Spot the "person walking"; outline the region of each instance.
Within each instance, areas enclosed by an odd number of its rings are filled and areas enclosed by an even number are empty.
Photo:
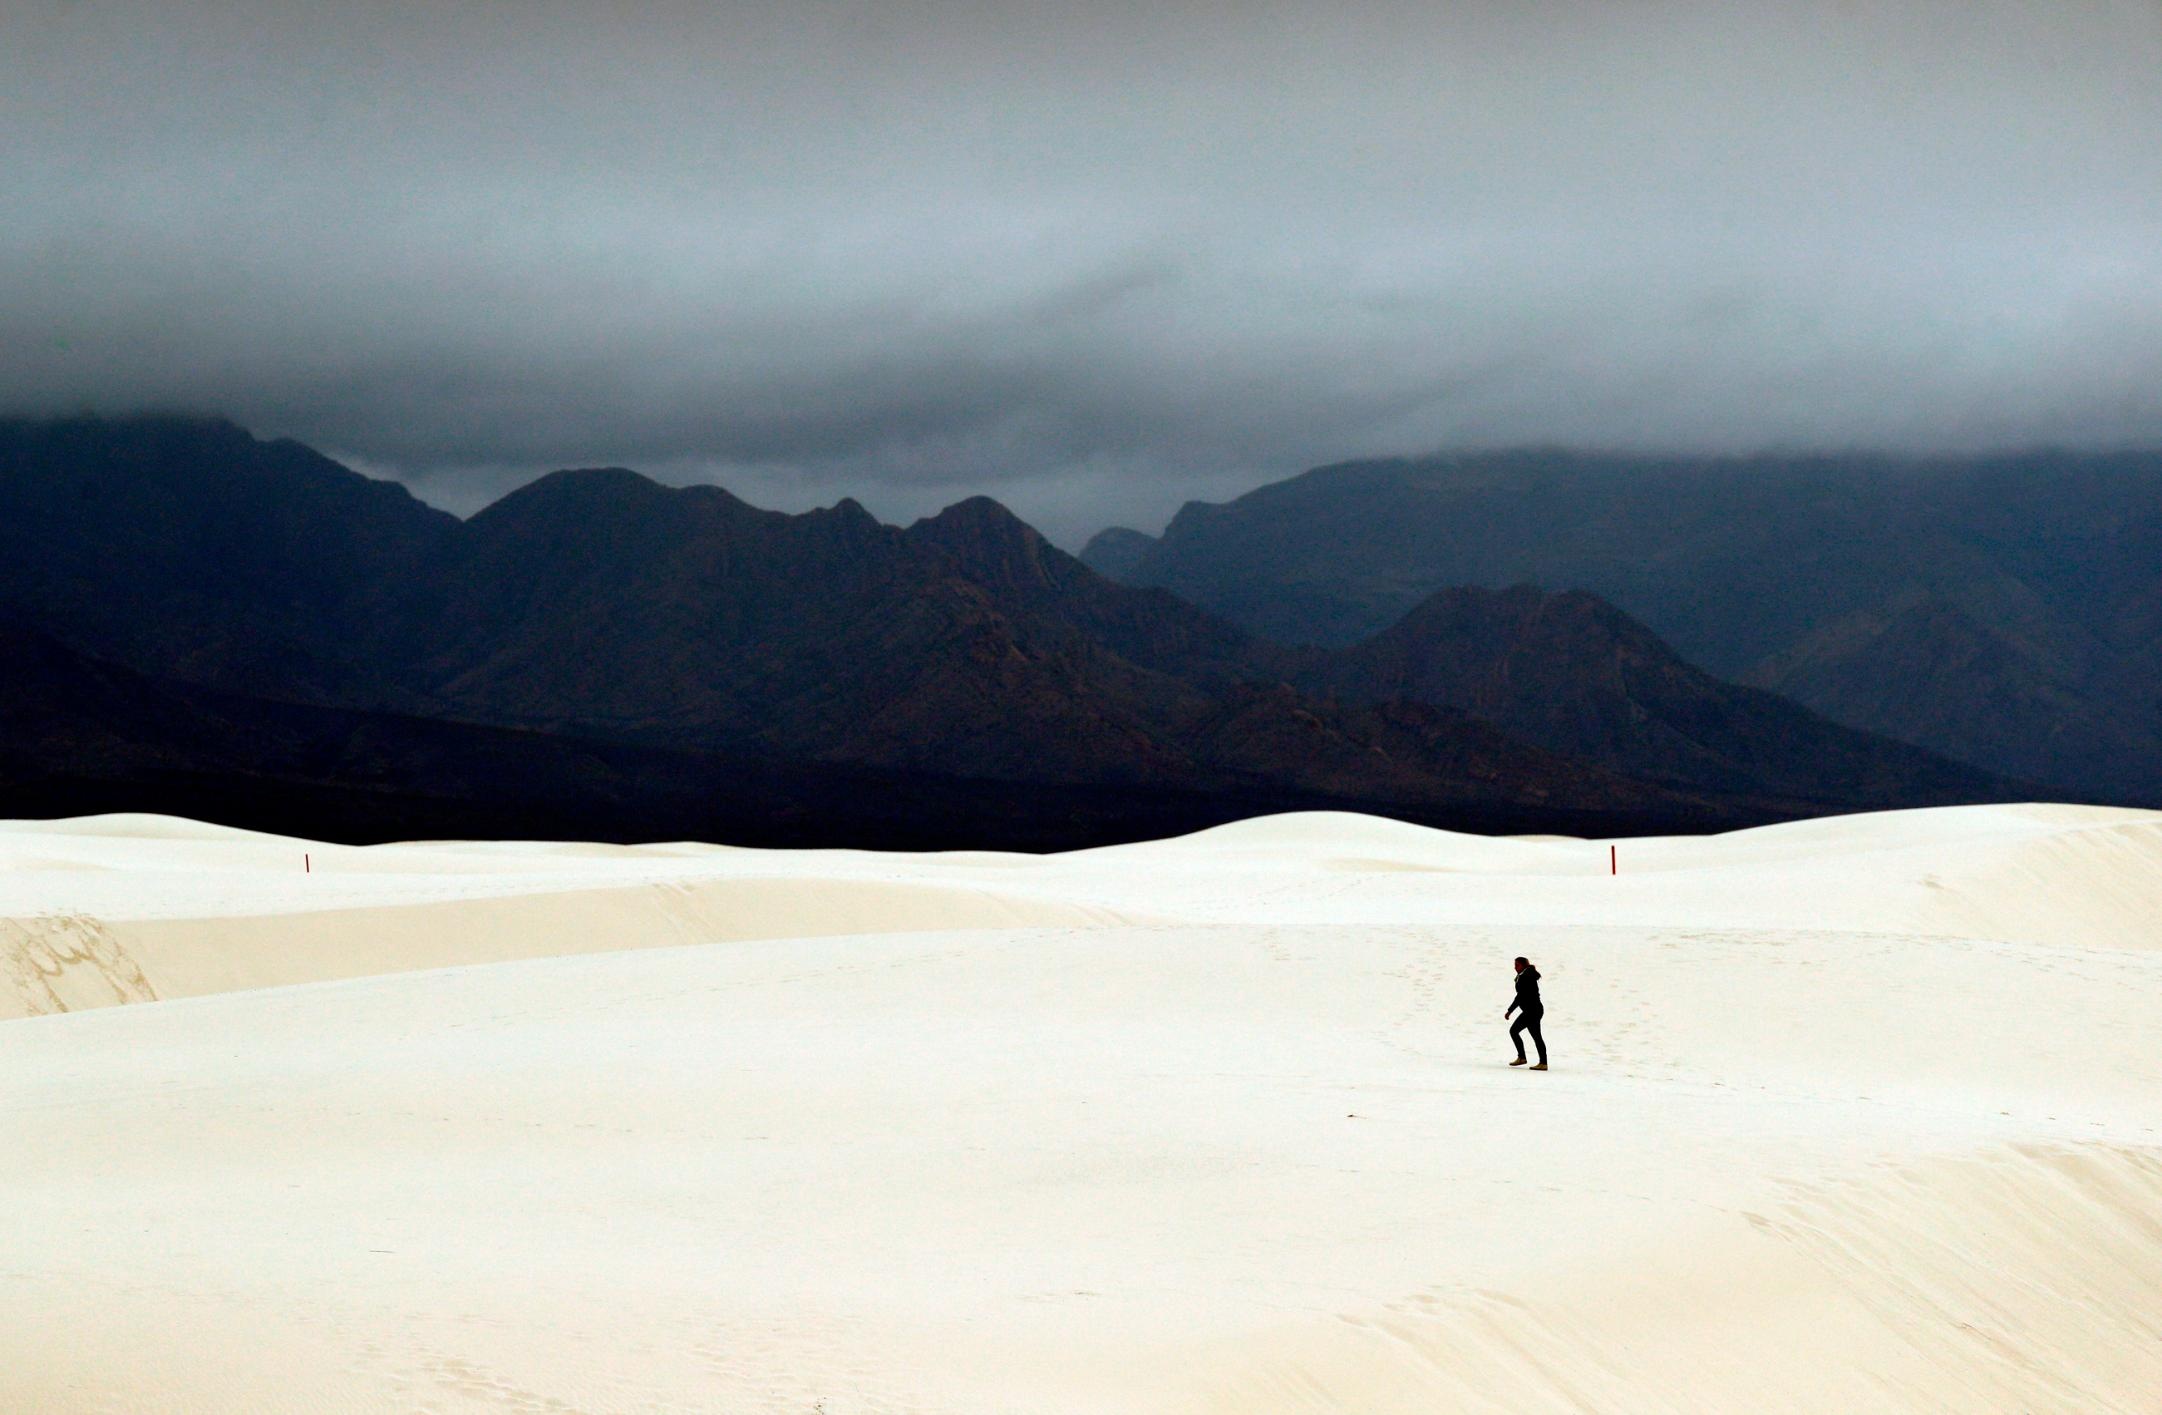
[[[1524,1066],[1528,1063],[1522,1035],[1528,1032],[1536,1045],[1539,1059],[1530,1069],[1540,1071],[1548,1070],[1548,1056],[1541,1030],[1543,1007],[1538,986],[1540,975],[1528,959],[1520,956],[1515,959],[1515,999],[1505,1011],[1505,1019],[1512,1013],[1518,1014],[1510,1029],[1510,1036],[1516,1050],[1516,1058],[1510,1066]]]

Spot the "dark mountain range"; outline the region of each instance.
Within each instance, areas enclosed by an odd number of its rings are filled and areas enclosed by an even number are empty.
[[[262,442],[222,420],[159,418],[0,423],[0,608],[103,660],[152,668],[157,675],[304,701],[367,701],[384,691],[379,665],[388,605],[418,580],[461,529],[457,518],[425,506],[396,484],[368,479],[292,441]]]
[[[1253,680],[1246,637],[1160,591],[1135,590],[1101,579],[990,501],[969,501],[905,530],[880,524],[854,503],[794,517],[755,509],[714,488],[666,489],[629,472],[555,473],[481,512],[449,546],[438,578],[444,589],[406,629],[420,673],[405,686],[490,723],[593,732],[650,743],[1008,780],[1049,780],[1209,789],[1286,788],[1425,803],[1572,799],[1603,808],[1654,804],[1642,786],[1539,752],[1464,714],[1432,709],[1402,720],[1322,706]]]
[[[620,468],[554,473],[462,523],[289,443],[261,443],[223,422],[139,419],[0,425],[1,617],[20,663],[7,747],[17,792],[86,783],[238,784],[256,817],[284,802],[364,801],[382,821],[561,820],[563,834],[766,837],[791,820],[794,841],[1080,844],[1298,802],[1365,805],[1428,820],[1550,828],[1704,828],[1834,807],[1912,804],[2003,794],[2002,784],[1785,711],[1686,670],[1636,626],[1599,621],[1605,634],[1516,636],[1511,671],[1616,724],[1606,735],[1515,730],[1517,703],[1456,685],[1439,646],[1422,620],[1333,671],[1315,655],[1272,648],[1161,589],[1127,587],[1095,574],[989,500],[971,500],[905,529],[883,525],[853,503],[797,516],[758,510],[713,487],[669,489]],[[1623,641],[1645,666],[1617,679],[1599,667]]]
[[[36,818],[116,811],[169,813],[312,838],[356,843],[423,838],[697,839],[773,847],[849,846],[913,850],[976,848],[1055,850],[1174,835],[1266,812],[1370,808],[1372,802],[1287,789],[1213,790],[987,780],[654,747],[571,734],[534,732],[255,699],[153,678],[85,657],[36,632],[0,626],[0,818]],[[1405,818],[1489,832],[1672,828],[1672,813],[1632,816],[1553,805],[1503,803],[1429,809],[1398,802],[1392,808]]]
[[[1552,594],[1520,585],[1504,592],[1460,588],[1435,594],[1385,631],[1345,651],[1321,654],[1302,682],[1362,701],[1412,700],[1448,706],[1509,726],[1512,733],[1554,751],[1604,763],[1633,775],[1686,787],[1830,804],[1978,798],[1993,788],[1981,774],[1923,750],[1843,727],[1766,691],[1722,682],[1686,663],[1648,629],[1603,600],[1581,591]]]
[[[1436,590],[1463,585],[1585,589],[1613,602],[1711,673],[1784,694],[1836,720],[2072,794],[2153,804],[2162,792],[2162,454],[2049,454],[1920,460],[1867,457],[1667,459],[1524,451],[1325,467],[1222,505],[1189,504],[1136,560],[1131,531],[1098,542],[1083,557],[1137,584],[1163,587],[1279,643],[1348,646],[1382,630]]]

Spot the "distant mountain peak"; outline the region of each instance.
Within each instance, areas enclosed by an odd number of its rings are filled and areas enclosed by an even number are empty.
[[[694,512],[707,518],[730,520],[779,514],[761,511],[720,486],[703,483],[680,487],[668,486],[632,469],[612,466],[556,470],[512,491],[475,514],[468,523],[481,530],[515,524],[552,524],[572,531],[580,527],[666,520]]]
[[[1521,634],[1541,622],[1551,631],[1555,626],[1570,622],[1617,642],[1624,642],[1660,660],[1685,661],[1653,631],[1601,596],[1579,589],[1552,591],[1524,581],[1500,589],[1477,586],[1458,586],[1437,591],[1409,609],[1396,623],[1381,631],[1369,643],[1418,638],[1451,632],[1454,626],[1469,617],[1488,622],[1513,622]]]
[[[1690,664],[1646,626],[1597,595],[1581,590],[1551,592],[1523,582],[1501,590],[1461,586],[1432,593],[1382,633],[1321,663],[1307,681],[1367,702],[1398,698],[1470,712],[1550,750],[1607,763],[1649,779],[1710,790],[1739,786],[1802,800],[1905,801],[1986,797],[2008,785],[1906,744],[1834,724],[1785,699],[1726,683]]]
[[[922,518],[910,529],[934,528],[952,531],[991,531],[996,533],[1041,538],[1035,530],[1002,503],[986,495],[979,494],[954,503],[932,516]]]
[[[651,507],[670,495],[668,489],[639,473],[623,467],[557,469],[501,496],[469,519],[474,526],[542,517],[574,517],[590,514],[599,507]]]
[[[1096,533],[1083,548],[1079,558],[1095,572],[1115,581],[1130,582],[1148,554],[1158,543],[1157,538],[1127,527],[1111,527]]]
[[[911,541],[938,549],[956,561],[972,577],[1011,587],[1047,588],[1058,579],[1053,558],[1066,558],[1035,530],[995,499],[976,495],[912,524],[905,533]]]

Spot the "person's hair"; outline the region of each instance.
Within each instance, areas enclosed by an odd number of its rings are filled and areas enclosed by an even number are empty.
[[[1519,956],[1514,960],[1517,965],[1524,966],[1530,966],[1528,958]]]

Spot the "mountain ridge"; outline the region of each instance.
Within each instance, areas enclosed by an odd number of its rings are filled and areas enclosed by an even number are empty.
[[[1647,625],[1687,660],[1722,678],[1778,691],[1833,719],[2064,793],[2132,804],[2162,800],[2162,452],[2054,452],[1923,457],[1868,454],[1687,458],[1521,449],[1329,464],[1220,503],[1188,503],[1123,577],[1167,589],[1277,643],[1348,647],[1384,629],[1425,596],[1459,584],[1496,589],[1520,582],[1594,592]],[[1972,631],[1941,615],[1933,624],[1901,609],[1927,600],[1957,611]]]
[[[1159,588],[1126,586],[1096,574],[990,498],[970,498],[905,528],[881,524],[853,500],[798,516],[758,509],[717,487],[668,488],[625,468],[571,469],[543,476],[463,521],[332,478],[328,458],[271,498],[281,513],[261,516],[253,488],[293,452],[234,437],[235,428],[120,425],[92,473],[138,445],[167,447],[169,466],[118,506],[126,543],[155,537],[156,512],[195,478],[194,522],[229,525],[218,545],[231,592],[189,598],[184,573],[206,539],[187,535],[165,550],[161,587],[180,607],[162,634],[112,634],[100,614],[69,613],[69,595],[122,594],[112,558],[73,554],[92,528],[66,495],[67,459],[48,459],[38,488],[22,485],[39,448],[95,439],[95,424],[67,433],[0,423],[0,495],[25,511],[12,529],[27,558],[0,592],[0,612],[118,667],[223,693],[505,730],[948,779],[1155,793],[1325,797],[1424,812],[1542,809],[1714,824],[1808,812],[1836,798],[1851,806],[1981,798],[2003,787],[1976,774],[1857,780],[1845,788],[1633,774],[1622,763],[1538,743],[1440,691],[1378,699],[1315,676],[1313,657],[1277,647]],[[310,553],[317,582],[300,601],[265,590],[276,569]],[[277,643],[303,669],[284,680],[258,647]],[[365,511],[354,542],[338,543],[338,510]],[[205,465],[223,456],[243,462],[240,473]]]
[[[1320,662],[1303,681],[1362,700],[1411,699],[1450,706],[1509,726],[1518,736],[1550,750],[1606,762],[1632,775],[1694,789],[1746,789],[1768,795],[1852,801],[1877,791],[1889,800],[1910,793],[1985,791],[1980,775],[1922,750],[1838,726],[1771,692],[1718,680],[1685,661],[1641,623],[1588,591],[1549,592],[1520,584],[1500,592],[1466,587],[1439,591],[1380,634]]]

